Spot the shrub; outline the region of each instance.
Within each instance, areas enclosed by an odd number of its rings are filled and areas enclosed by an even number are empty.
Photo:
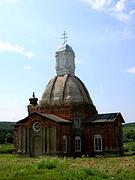
[[[108,176],[104,173],[92,168],[82,168],[78,169],[71,169],[68,171],[66,173],[63,177],[65,179],[69,179],[67,180],[74,179],[81,179],[79,180],[83,179],[81,180],[85,179],[89,179],[94,180],[94,179],[99,180],[107,178]]]
[[[0,153],[7,154],[11,154],[13,151],[13,144],[0,144]]]
[[[40,161],[37,165],[39,170],[40,169],[52,169],[56,168],[57,162],[56,160],[52,159],[46,159],[48,160],[44,160]]]

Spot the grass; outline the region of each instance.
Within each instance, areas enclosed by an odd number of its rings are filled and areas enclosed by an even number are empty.
[[[51,179],[55,180],[84,180],[100,180],[104,179],[109,180],[134,180],[135,178],[135,156],[114,157],[102,158],[104,157],[96,158],[87,158],[87,157],[72,159],[74,158],[66,158],[52,157],[46,156],[48,157],[32,158],[26,158],[16,157],[15,155],[9,154],[0,154],[0,180],[7,180],[5,179],[14,180],[23,180],[27,179],[34,180]]]
[[[12,153],[14,147],[13,144],[0,144],[0,153],[9,154],[7,153]]]

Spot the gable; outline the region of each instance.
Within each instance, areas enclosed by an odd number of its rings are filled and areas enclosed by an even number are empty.
[[[36,112],[34,113],[33,113],[25,118],[21,120],[16,123],[18,125],[20,125],[24,123],[31,123],[29,122],[33,121],[31,122],[39,120],[44,121],[48,120],[56,123],[73,123],[71,121],[64,119],[53,114],[43,114]]]

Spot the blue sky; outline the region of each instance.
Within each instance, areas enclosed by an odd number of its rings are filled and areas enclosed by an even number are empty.
[[[40,99],[45,88],[49,80],[56,75],[55,70],[55,53],[57,46],[62,43],[61,36],[64,30],[68,33],[68,44],[71,45],[75,52],[76,56],[76,75],[84,82],[88,89],[91,97],[99,113],[116,112],[121,112],[126,122],[131,122],[135,121],[135,20],[135,0],[55,0],[57,1],[50,0],[46,1],[40,0],[0,0],[0,83],[0,97],[1,101],[0,106],[0,121],[17,121],[23,118],[27,115],[27,106],[33,91],[35,92],[36,96]]]

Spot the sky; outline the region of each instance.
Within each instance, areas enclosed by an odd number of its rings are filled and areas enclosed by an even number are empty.
[[[27,116],[27,106],[29,103],[29,98],[32,97],[32,93],[35,92],[36,97],[40,99],[45,88],[50,79],[56,75],[55,68],[55,53],[58,46],[63,43],[61,34],[65,31],[68,35],[68,43],[74,50],[76,57],[75,61],[76,65],[76,75],[84,82],[99,113],[121,112],[126,123],[135,122],[135,20],[135,0],[50,0],[0,0],[0,103],[0,121],[17,121]]]

